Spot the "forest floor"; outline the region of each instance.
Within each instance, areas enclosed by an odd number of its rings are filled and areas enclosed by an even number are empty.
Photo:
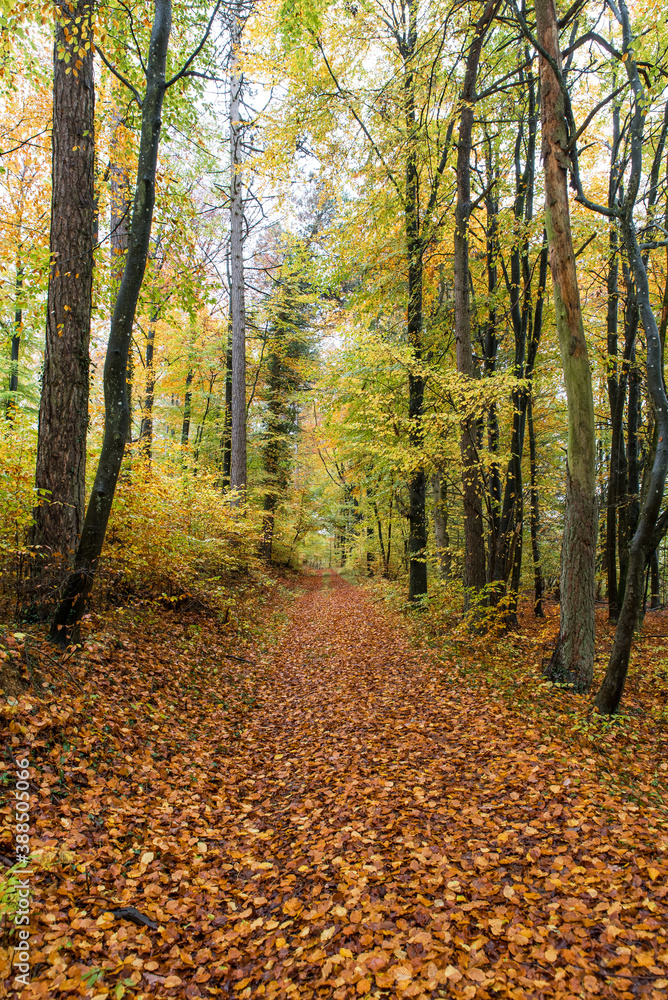
[[[275,998],[431,997],[494,998],[664,997],[668,988],[668,814],[658,798],[612,788],[583,746],[536,721],[459,663],[417,641],[408,621],[385,599],[324,572],[267,593],[254,624],[233,633],[202,611],[120,611],[115,622],[92,619],[84,649],[70,661],[54,663],[37,629],[13,642],[30,671],[54,666],[48,689],[10,699],[0,711],[13,758],[31,759],[31,982],[18,994],[25,1000],[40,997],[200,997]],[[8,807],[2,816],[0,851],[11,861],[13,819]],[[5,963],[12,959],[8,912],[2,926]],[[5,761],[4,791],[11,791],[13,765]],[[6,995],[15,996],[10,968],[4,964]],[[615,771],[614,746],[607,767]]]

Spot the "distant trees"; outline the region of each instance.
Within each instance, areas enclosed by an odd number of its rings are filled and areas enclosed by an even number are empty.
[[[299,261],[289,252],[275,277],[276,284],[270,300],[265,340],[266,373],[261,394],[265,407],[262,447],[263,474],[262,479],[263,501],[263,515],[260,551],[266,561],[271,562],[277,508],[286,499],[294,463],[294,438],[299,430],[299,416],[298,393],[306,388],[308,377],[307,362],[311,354],[308,326],[310,311],[308,289],[299,268]]]

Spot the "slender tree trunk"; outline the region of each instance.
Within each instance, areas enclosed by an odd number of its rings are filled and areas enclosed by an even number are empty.
[[[633,637],[643,601],[643,576],[646,563],[657,546],[666,527],[658,522],[668,468],[668,401],[663,383],[663,361],[658,327],[652,310],[649,285],[631,214],[631,209],[628,217],[621,219],[622,236],[633,271],[641,316],[647,342],[647,382],[653,404],[658,433],[658,442],[651,471],[636,530],[630,545],[628,569],[624,598],[618,621],[611,653],[605,677],[595,703],[602,713],[611,714],[617,711],[623,694]]]
[[[409,503],[408,521],[409,525],[408,551],[409,555],[409,601],[417,600],[427,593],[427,566],[426,477],[421,453],[424,445],[423,413],[425,382],[421,371],[422,353],[423,300],[423,259],[424,247],[420,232],[420,212],[419,179],[416,143],[415,81],[414,62],[418,42],[417,29],[417,0],[410,0],[408,11],[409,20],[404,57],[404,111],[407,140],[405,191],[404,199],[407,261],[408,267],[407,337],[416,366],[409,370],[409,441],[414,455],[413,468],[408,485]]]
[[[539,498],[537,479],[537,460],[535,431],[533,417],[532,398],[530,394],[527,412],[529,436],[530,462],[530,528],[534,577],[534,614],[539,617],[543,617],[543,609],[542,602],[544,587],[541,564],[539,537],[540,533]]]
[[[113,314],[104,371],[105,425],[102,448],[73,569],[66,583],[61,601],[52,624],[51,637],[62,646],[77,636],[79,623],[98,565],[126,443],[129,414],[127,387],[127,363],[136,308],[148,256],[155,197],[155,183],[165,85],[166,58],[171,26],[171,0],[155,0],[155,10],[146,71],[146,88],[143,100],[138,168],[128,252]]]
[[[111,116],[111,134],[109,146],[110,239],[110,278],[111,310],[113,310],[123,273],[129,241],[131,210],[131,198],[130,179],[126,165],[127,151],[127,131],[122,103],[121,84],[116,80],[113,90],[113,102]],[[132,411],[132,387],[134,379],[134,370],[132,350],[130,350],[128,362],[128,406]],[[132,442],[132,418],[128,422],[128,443]]]
[[[656,546],[650,558],[650,583],[651,591],[650,608],[654,610],[661,608],[660,589],[660,582],[658,548]]]
[[[72,560],[81,529],[85,497],[86,438],[88,422],[90,324],[91,320],[95,213],[94,171],[95,149],[94,88],[92,42],[92,0],[57,0],[55,5],[57,19],[53,66],[52,188],[50,245],[51,263],[47,299],[46,337],[36,465],[36,488],[45,500],[35,509],[33,542],[64,569]]]
[[[389,579],[390,573],[392,538],[392,523],[393,501],[393,491],[390,495],[389,504],[388,517],[387,540],[387,559],[386,563],[387,569],[387,575]]]
[[[155,379],[154,356],[156,323],[158,318],[158,310],[156,309],[151,316],[147,333],[145,360],[145,391],[142,409],[142,417],[140,431],[140,450],[147,463],[151,461],[153,430],[153,412],[155,389]]]
[[[477,378],[471,343],[468,228],[471,205],[470,163],[478,66],[484,39],[499,6],[498,2],[489,2],[474,29],[474,36],[468,51],[462,95],[456,172],[457,190],[454,241],[454,304],[457,371],[469,379]],[[460,443],[463,471],[465,553],[464,584],[466,591],[466,607],[470,602],[471,593],[479,593],[486,581],[486,565],[482,508],[482,484],[476,440],[477,422],[475,415],[467,414],[462,421]]]
[[[447,494],[447,483],[439,473],[435,473],[432,478],[434,527],[435,535],[436,552],[439,566],[440,577],[445,580],[449,578],[451,567],[451,555],[449,547]]]
[[[595,424],[591,375],[584,332],[571,232],[568,199],[568,138],[563,96],[551,65],[540,56],[542,134],[542,153],[545,182],[545,214],[553,282],[556,325],[560,344],[568,411],[568,447],[566,477],[566,504],[562,556],[560,634],[547,672],[551,680],[571,682],[578,691],[588,691],[593,675],[595,635],[595,566],[597,531],[595,464]],[[555,0],[535,0],[538,41],[560,68],[560,53]]]
[[[524,123],[520,122],[514,153],[515,165],[514,240],[510,254],[510,280],[508,284],[510,311],[515,343],[514,376],[527,381],[530,385],[516,386],[512,392],[513,409],[509,459],[495,552],[493,553],[491,578],[494,584],[489,596],[494,604],[503,597],[509,583],[511,592],[508,596],[506,616],[507,627],[516,627],[519,578],[518,560],[521,567],[523,516],[523,486],[522,463],[527,411],[536,356],[542,329],[542,306],[547,274],[547,254],[545,238],[540,256],[538,290],[535,311],[532,300],[532,269],[530,259],[530,223],[533,217],[535,177],[535,159],[538,118],[534,76],[530,68],[526,72],[520,67],[519,80],[526,85],[528,101],[526,155],[524,167],[521,156],[524,139]],[[530,63],[530,54],[526,49],[522,56],[526,62]]]
[[[14,330],[11,341],[10,377],[9,382],[9,395],[6,406],[6,416],[8,420],[13,419],[17,405],[20,347],[22,332],[22,300],[24,271],[21,263],[17,261],[15,281],[15,305]]]
[[[484,350],[484,371],[487,378],[491,377],[497,368],[498,341],[496,300],[498,280],[497,260],[499,255],[498,230],[499,197],[496,187],[499,179],[498,156],[493,152],[491,139],[486,132],[486,177],[488,193],[485,199],[486,215],[486,250],[487,288],[489,305],[483,340]],[[496,404],[492,402],[487,409],[487,441],[489,454],[494,457],[490,459],[489,480],[490,507],[487,567],[487,582],[491,581],[493,574],[493,561],[496,550],[501,517],[501,485],[500,466],[497,459],[499,448],[499,424]]]
[[[383,570],[382,574],[383,578],[388,578],[389,574],[389,564],[384,543],[383,535],[382,524],[377,505],[374,500],[372,504],[377,525],[377,531],[383,566]]]
[[[222,443],[223,486],[230,486],[231,463],[232,404],[232,329],[231,318],[228,327],[228,337],[226,355],[225,400],[225,408]]]
[[[638,242],[634,219],[634,209],[642,173],[646,97],[636,63],[626,0],[619,0],[617,11],[622,26],[623,62],[632,93],[633,103],[629,126],[630,142],[630,169],[627,192],[620,214],[620,232],[633,278],[636,301],[645,335],[647,348],[647,385],[651,398],[656,424],[656,444],[651,469],[648,473],[637,526],[630,546],[627,582],[612,649],[605,677],[595,703],[600,711],[609,714],[617,711],[624,689],[633,637],[642,605],[644,569],[661,540],[668,524],[668,512],[660,515],[668,466],[668,400],[664,383],[662,338],[652,307],[646,267]]]
[[[612,222],[609,227],[609,256],[607,280],[607,336],[608,370],[607,384],[611,423],[611,445],[607,497],[606,524],[606,559],[608,610],[610,620],[617,620],[619,605],[617,582],[616,542],[617,536],[617,511],[619,492],[619,460],[620,432],[622,416],[618,413],[619,397],[622,387],[618,362],[619,271],[619,251],[617,226]],[[612,209],[616,201],[619,184],[619,168],[618,159],[620,128],[619,110],[616,104],[613,108],[613,135],[610,177],[608,189],[608,207]]]
[[[192,390],[193,370],[189,369],[186,376],[183,416],[181,438],[181,444],[182,448],[188,447],[189,435],[191,416],[192,398]]]
[[[242,24],[237,16],[233,21],[232,42],[230,128],[230,287],[232,330],[232,386],[230,486],[245,493],[247,474],[246,422],[247,418],[246,391],[245,304],[243,247],[244,243],[244,213],[241,172],[242,148],[241,97],[243,77],[239,67],[237,50],[241,40]]]

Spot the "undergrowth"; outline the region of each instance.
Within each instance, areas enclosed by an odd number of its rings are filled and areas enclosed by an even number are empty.
[[[485,627],[473,627],[462,614],[463,594],[457,585],[439,586],[417,606],[407,605],[404,588],[393,582],[374,578],[366,586],[377,592],[377,598],[404,612],[417,638],[430,648],[442,670],[444,684],[483,687],[487,694],[527,721],[527,736],[539,739],[556,738],[571,746],[585,761],[609,790],[623,792],[629,799],[641,803],[647,800],[666,808],[668,825],[668,611],[648,613],[634,644],[628,678],[620,713],[612,717],[603,716],[594,709],[594,698],[603,678],[615,628],[607,619],[607,607],[599,605],[596,611],[596,655],[594,681],[590,694],[578,695],[567,686],[545,680],[542,664],[549,659],[559,631],[559,605],[553,601],[544,602],[545,617],[535,617],[531,599],[522,599],[518,610],[519,630],[506,631],[496,616],[488,615]]]

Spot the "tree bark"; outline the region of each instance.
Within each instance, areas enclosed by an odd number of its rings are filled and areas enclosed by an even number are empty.
[[[189,435],[191,416],[192,396],[192,390],[193,370],[189,368],[186,377],[184,400],[184,406],[181,437],[181,444],[182,448],[188,447]]]
[[[409,582],[408,601],[416,601],[427,593],[427,566],[426,477],[421,453],[424,445],[423,415],[425,382],[421,367],[422,359],[423,295],[423,261],[424,245],[420,231],[420,210],[419,177],[416,142],[415,78],[414,63],[418,43],[417,0],[410,0],[408,7],[408,25],[402,54],[404,75],[404,110],[407,144],[404,204],[406,245],[408,270],[407,323],[407,338],[415,365],[410,367],[408,375],[409,395],[408,401],[410,446],[413,453],[413,467],[408,484],[409,506],[408,514],[409,530],[408,548],[409,560]]]
[[[247,419],[246,388],[245,308],[243,248],[244,242],[244,212],[241,171],[242,149],[241,97],[243,77],[239,67],[237,50],[240,43],[242,28],[240,19],[236,15],[233,20],[232,43],[230,123],[230,293],[232,332],[232,381],[230,487],[245,494],[247,475],[246,423]]]
[[[618,364],[619,264],[618,234],[616,224],[612,223],[609,228],[609,256],[607,280],[607,312],[606,316],[608,364],[607,388],[611,420],[611,445],[607,497],[606,522],[606,558],[608,613],[610,620],[617,620],[619,609],[616,554],[617,550],[617,511],[619,491],[619,461],[620,433],[623,409],[619,396],[625,386]],[[616,104],[613,108],[613,129],[610,178],[608,189],[608,207],[612,209],[616,203],[619,185],[619,167],[618,160],[620,132],[619,109]]]
[[[661,607],[660,592],[660,577],[659,568],[658,547],[656,547],[653,552],[650,558],[650,591],[651,595],[650,602],[650,608],[655,611]]]
[[[145,364],[145,391],[142,408],[142,416],[139,439],[139,445],[141,453],[147,462],[151,463],[152,451],[153,425],[153,411],[155,391],[155,377],[154,356],[156,323],[157,323],[159,312],[156,308],[150,318],[146,341]]]
[[[667,514],[659,517],[668,469],[668,401],[664,384],[662,338],[652,307],[646,267],[638,242],[634,219],[634,210],[641,179],[642,169],[646,98],[636,64],[627,6],[624,0],[619,0],[617,10],[622,29],[624,64],[632,95],[632,113],[630,121],[630,171],[626,196],[620,211],[620,232],[633,278],[637,305],[647,343],[647,384],[651,398],[656,424],[656,447],[643,498],[636,530],[630,546],[627,581],[613,645],[604,680],[595,700],[600,712],[611,714],[617,711],[624,689],[633,637],[643,600],[643,576],[646,565],[666,530]]]
[[[653,405],[658,434],[658,440],[646,493],[643,500],[636,531],[631,542],[625,591],[606,674],[595,703],[602,713],[612,714],[617,711],[623,695],[633,637],[643,600],[643,576],[646,563],[657,546],[665,528],[657,531],[668,466],[668,402],[663,381],[663,359],[658,326],[651,305],[649,285],[636,234],[631,207],[620,221],[622,236],[634,276],[639,309],[647,343],[647,382]],[[642,126],[638,126],[640,150],[642,147]]]
[[[543,609],[542,602],[544,587],[541,564],[539,536],[540,532],[539,497],[537,479],[537,458],[532,398],[530,394],[528,402],[527,415],[528,421],[530,460],[530,528],[534,576],[534,614],[538,617],[543,617]]]
[[[163,103],[166,86],[165,75],[167,51],[171,27],[171,0],[155,0],[155,9],[146,70],[146,87],[143,99],[139,157],[128,253],[113,313],[104,371],[105,425],[102,448],[73,569],[66,583],[61,601],[51,627],[51,638],[62,646],[76,637],[79,623],[98,565],[126,443],[129,418],[127,383],[127,364],[135,313],[148,255],[155,199],[155,185]]]
[[[9,383],[9,394],[6,405],[6,416],[8,420],[13,419],[16,410],[19,379],[19,367],[20,347],[23,325],[22,300],[24,271],[21,263],[17,260],[15,280],[15,304],[14,329],[11,340],[10,376]]]
[[[52,182],[50,245],[51,262],[47,298],[46,336],[37,451],[35,485],[44,501],[34,510],[33,543],[41,548],[56,575],[72,562],[81,529],[85,498],[86,438],[88,423],[89,373],[89,349],[92,296],[95,207],[94,174],[95,150],[94,85],[92,43],[93,0],[57,0],[53,71]]]
[[[515,237],[510,256],[510,281],[508,285],[511,318],[515,343],[514,376],[527,381],[530,385],[514,386],[512,393],[513,410],[509,459],[495,550],[493,554],[491,579],[494,584],[489,596],[494,604],[503,597],[510,577],[511,594],[507,622],[509,627],[516,627],[516,615],[510,609],[516,606],[518,580],[517,557],[521,557],[521,547],[518,543],[522,530],[523,504],[522,456],[523,452],[527,410],[535,361],[542,330],[542,307],[547,274],[547,251],[545,238],[539,261],[539,289],[534,313],[532,299],[532,269],[530,263],[530,235],[529,224],[532,220],[535,179],[535,155],[538,118],[533,72],[520,70],[520,80],[527,83],[528,107],[528,129],[526,157],[523,170],[521,164],[522,124],[519,129],[515,145],[515,201],[514,205]],[[527,62],[530,56],[527,50],[523,56]]]
[[[451,569],[451,563],[450,542],[448,530],[447,484],[440,473],[435,473],[432,477],[433,503],[433,511],[436,552],[441,579],[445,580],[449,578]]]
[[[226,357],[225,394],[225,404],[222,441],[222,455],[223,485],[229,487],[231,471],[231,443],[232,421],[232,330],[230,317],[228,329]]]
[[[542,135],[542,153],[545,182],[545,214],[553,282],[556,325],[560,345],[568,410],[568,446],[566,476],[566,504],[562,556],[560,634],[547,673],[551,680],[572,683],[577,691],[588,691],[593,677],[595,634],[595,566],[597,531],[597,511],[595,469],[595,427],[592,383],[584,331],[570,224],[568,197],[569,144],[563,95],[551,64],[540,55]],[[554,0],[535,0],[538,41],[560,69],[560,55],[557,18]]]
[[[457,371],[469,380],[477,377],[471,345],[468,230],[471,202],[470,163],[478,66],[484,39],[499,6],[498,2],[489,2],[475,26],[473,39],[469,48],[461,97],[461,108],[456,171],[457,193],[454,240],[454,304]],[[482,590],[486,581],[486,565],[482,508],[482,485],[476,440],[477,422],[474,414],[467,414],[461,422],[460,447],[463,471],[465,555],[464,577],[465,605],[469,606],[472,595]]]

